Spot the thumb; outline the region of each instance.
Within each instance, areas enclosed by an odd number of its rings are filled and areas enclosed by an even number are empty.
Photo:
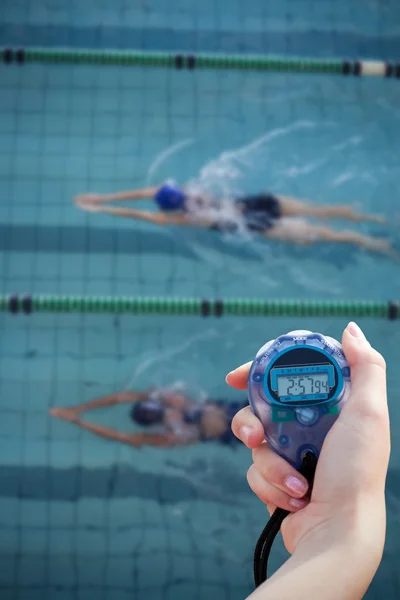
[[[370,345],[362,331],[356,323],[350,322],[343,334],[342,342],[343,350],[351,370],[351,380],[352,384],[351,397],[346,408],[346,418],[351,419],[355,418],[358,422],[365,417],[387,417],[386,378],[386,364],[382,356]]]
[[[331,502],[335,498],[341,504],[345,498],[356,497],[359,491],[383,492],[390,450],[389,420],[386,393],[386,368],[384,359],[377,351],[373,349],[356,323],[349,323],[342,337],[343,350],[351,369],[351,380],[352,384],[350,396],[343,408],[338,419],[329,432],[323,445],[318,465],[314,490],[317,498]]]

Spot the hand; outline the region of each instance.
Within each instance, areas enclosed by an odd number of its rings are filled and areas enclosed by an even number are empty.
[[[102,198],[101,194],[95,193],[84,193],[86,194],[82,194],[75,196],[74,201],[77,204],[86,204],[90,203],[93,204],[100,203]]]
[[[232,428],[236,436],[253,450],[253,463],[248,472],[248,481],[251,488],[262,501],[266,503],[271,513],[277,506],[294,512],[285,519],[282,526],[282,533],[286,548],[292,553],[303,543],[320,544],[324,547],[335,543],[342,544],[348,540],[363,547],[368,554],[369,567],[372,571],[377,568],[382,554],[385,530],[385,514],[384,489],[390,451],[389,421],[386,394],[385,362],[381,355],[372,348],[357,325],[351,322],[343,333],[343,349],[351,368],[352,382],[352,392],[339,417],[325,439],[317,467],[311,499],[307,497],[307,482],[290,464],[273,452],[264,439],[263,426],[248,407],[239,412],[233,420]],[[246,389],[250,362],[227,375],[227,383],[238,389]]]
[[[49,410],[50,415],[54,417],[56,417],[68,422],[72,422],[76,423],[80,420],[77,414],[72,409],[64,408],[54,408]]]
[[[80,201],[75,204],[81,209],[87,212],[88,212],[96,213],[104,211],[103,207],[101,205],[87,201]]]
[[[100,194],[92,193],[85,194],[79,195],[74,198],[74,203],[79,207],[84,210],[91,212],[98,212],[100,208],[100,205],[102,201],[102,198]]]

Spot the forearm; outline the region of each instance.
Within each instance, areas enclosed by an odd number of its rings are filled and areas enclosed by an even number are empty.
[[[139,209],[117,207],[107,206],[103,206],[99,212],[100,212],[116,216],[135,219],[141,220],[149,222],[160,225],[164,224],[168,221],[167,217],[162,214],[139,210]]]
[[[129,445],[138,448],[144,445],[147,445],[157,447],[169,447],[178,445],[183,442],[172,433],[141,433],[141,432],[130,434],[123,433],[116,430],[89,422],[87,422],[77,417],[74,421],[75,424],[99,437]]]
[[[132,403],[142,399],[146,399],[148,395],[146,392],[117,392],[104,397],[94,399],[76,406],[69,407],[76,414],[82,414],[87,411],[103,407],[111,406],[123,403]]]
[[[325,600],[361,600],[366,592],[379,565],[383,544],[381,539],[374,539],[367,530],[370,526],[366,520],[362,531],[337,535],[333,532],[331,536],[325,535],[318,541],[318,535],[311,540],[300,545],[288,561],[265,583],[261,586],[250,596],[251,600],[310,600],[314,598],[319,598]],[[339,525],[336,531],[340,531]]]
[[[90,422],[86,422],[79,418],[78,418],[73,422],[82,428],[85,429],[98,436],[109,440],[123,442],[128,443],[129,436],[123,433],[117,431],[110,428],[101,426]]]
[[[161,212],[151,212],[143,210],[131,208],[127,208],[108,206],[104,206],[99,209],[99,212],[121,217],[136,219],[152,223],[158,225],[192,225],[192,223],[188,220],[184,214],[171,215],[167,215]]]
[[[345,548],[329,549],[326,552],[307,556],[302,553],[296,553],[264,584],[251,596],[251,600],[302,600],[309,600],[316,598],[327,600],[361,600],[366,592],[371,579],[365,580],[365,578],[359,579],[358,574],[360,566],[358,561],[348,553],[344,552]]]
[[[98,202],[104,203],[116,201],[140,200],[153,198],[159,187],[153,187],[151,188],[146,188],[138,190],[130,190],[118,192],[110,194],[104,194],[99,198]]]

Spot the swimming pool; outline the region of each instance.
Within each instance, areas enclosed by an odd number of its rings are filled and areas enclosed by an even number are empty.
[[[193,177],[207,182],[219,177],[248,192],[267,187],[274,191],[332,203],[356,200],[363,209],[380,212],[393,220],[390,230],[362,226],[358,229],[388,236],[398,245],[397,187],[399,168],[396,153],[399,134],[398,81],[338,77],[238,72],[178,72],[152,68],[27,64],[22,67],[1,65],[0,134],[0,292],[214,296],[294,297],[386,299],[400,297],[398,266],[391,260],[328,246],[318,251],[217,236],[211,232],[178,232],[136,223],[120,223],[99,215],[85,215],[72,206],[73,195],[88,190],[103,192],[157,182],[171,176],[182,182]],[[254,542],[265,519],[265,510],[249,493],[244,476],[251,457],[245,449],[234,451],[210,444],[182,450],[134,450],[103,442],[47,416],[48,408],[76,403],[126,387],[139,388],[184,382],[193,394],[242,399],[224,385],[223,376],[234,365],[251,357],[264,340],[299,326],[299,319],[227,319],[204,321],[189,317],[130,317],[82,315],[36,315],[14,318],[1,315],[0,364],[0,585],[2,598],[106,598],[119,599],[242,598],[252,589],[251,558]],[[67,9],[56,1],[39,8],[24,1],[10,7],[7,23],[0,31],[6,43],[54,43],[56,37],[73,45],[84,33],[91,46],[118,45],[112,27],[121,34],[124,14],[129,30],[142,31],[139,46],[146,47],[157,38],[160,50],[175,46],[162,27],[173,30],[182,49],[196,30],[196,50],[210,50],[221,39],[221,49],[248,51],[250,40],[257,40],[259,1],[241,34],[240,4],[202,3],[194,23],[183,5],[167,15],[162,3],[144,3],[135,11],[122,1],[112,13],[104,3],[85,5],[78,30],[74,3]],[[399,587],[396,552],[400,449],[395,434],[388,486],[389,529],[384,561],[367,598],[396,598]],[[391,323],[360,321],[370,339],[387,357],[393,433],[400,418],[396,400],[399,390],[395,370],[400,331]],[[283,50],[311,52],[294,33],[310,4],[287,2],[287,12],[273,4],[277,19],[292,15],[270,40],[292,40]],[[382,33],[393,14],[390,2],[382,12],[371,2],[368,13],[381,18],[361,21],[357,28],[379,58],[390,43]],[[340,28],[352,4],[318,3],[325,7],[313,17],[320,26],[330,14],[332,29],[353,56],[358,42]],[[302,319],[301,326],[338,336],[345,323],[340,319]],[[94,419],[122,429],[127,427],[123,409],[95,414]],[[45,38],[42,23],[51,24],[53,39]],[[272,31],[277,23],[267,15],[262,21]],[[97,38],[89,32],[108,19]],[[274,551],[275,566],[282,558],[283,550]]]
[[[384,59],[397,58],[400,32],[397,23],[397,0],[369,0],[363,3],[327,0],[316,2],[312,0],[291,0],[266,2],[259,0],[244,5],[240,0],[204,0],[200,3],[195,0],[175,0],[172,5],[164,0],[115,0],[112,5],[105,0],[72,0],[68,3],[62,0],[40,0],[36,3],[29,0],[4,0],[0,31],[0,38],[12,45],[50,46],[191,51],[262,52],[283,54],[375,58]]]

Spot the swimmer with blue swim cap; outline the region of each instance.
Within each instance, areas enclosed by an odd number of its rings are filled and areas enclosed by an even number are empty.
[[[185,210],[185,201],[186,197],[184,192],[179,188],[173,184],[168,183],[160,187],[159,187],[154,196],[154,200],[162,211]]]
[[[196,402],[187,396],[168,389],[156,389],[143,392],[123,392],[96,399],[76,406],[65,408],[54,408],[49,411],[51,416],[73,423],[85,429],[102,438],[123,443],[139,449],[143,445],[158,447],[169,447],[213,441],[228,445],[235,445],[238,441],[231,429],[231,423],[235,414],[249,404],[247,400],[240,402],[231,402],[219,400],[209,401],[202,403]],[[84,420],[82,416],[86,411],[123,404],[131,405],[129,413],[129,419],[147,431],[127,433],[120,432],[113,429]]]
[[[188,188],[178,186],[173,182],[168,182],[159,186],[104,195],[94,194],[81,195],[75,198],[75,204],[87,212],[100,212],[115,216],[140,220],[159,225],[179,225],[201,227],[219,231],[237,231],[239,222],[249,232],[260,235],[268,239],[307,245],[324,242],[354,245],[373,252],[395,255],[389,243],[385,240],[362,234],[352,230],[337,231],[323,224],[310,223],[307,218],[323,220],[337,218],[357,222],[373,222],[383,224],[386,220],[379,216],[361,213],[346,205],[314,205],[308,202],[287,196],[263,193],[235,198],[230,201],[228,215],[226,200],[219,199],[198,191],[194,192]],[[130,200],[153,200],[159,210],[151,211],[109,205],[114,202],[120,202]]]

